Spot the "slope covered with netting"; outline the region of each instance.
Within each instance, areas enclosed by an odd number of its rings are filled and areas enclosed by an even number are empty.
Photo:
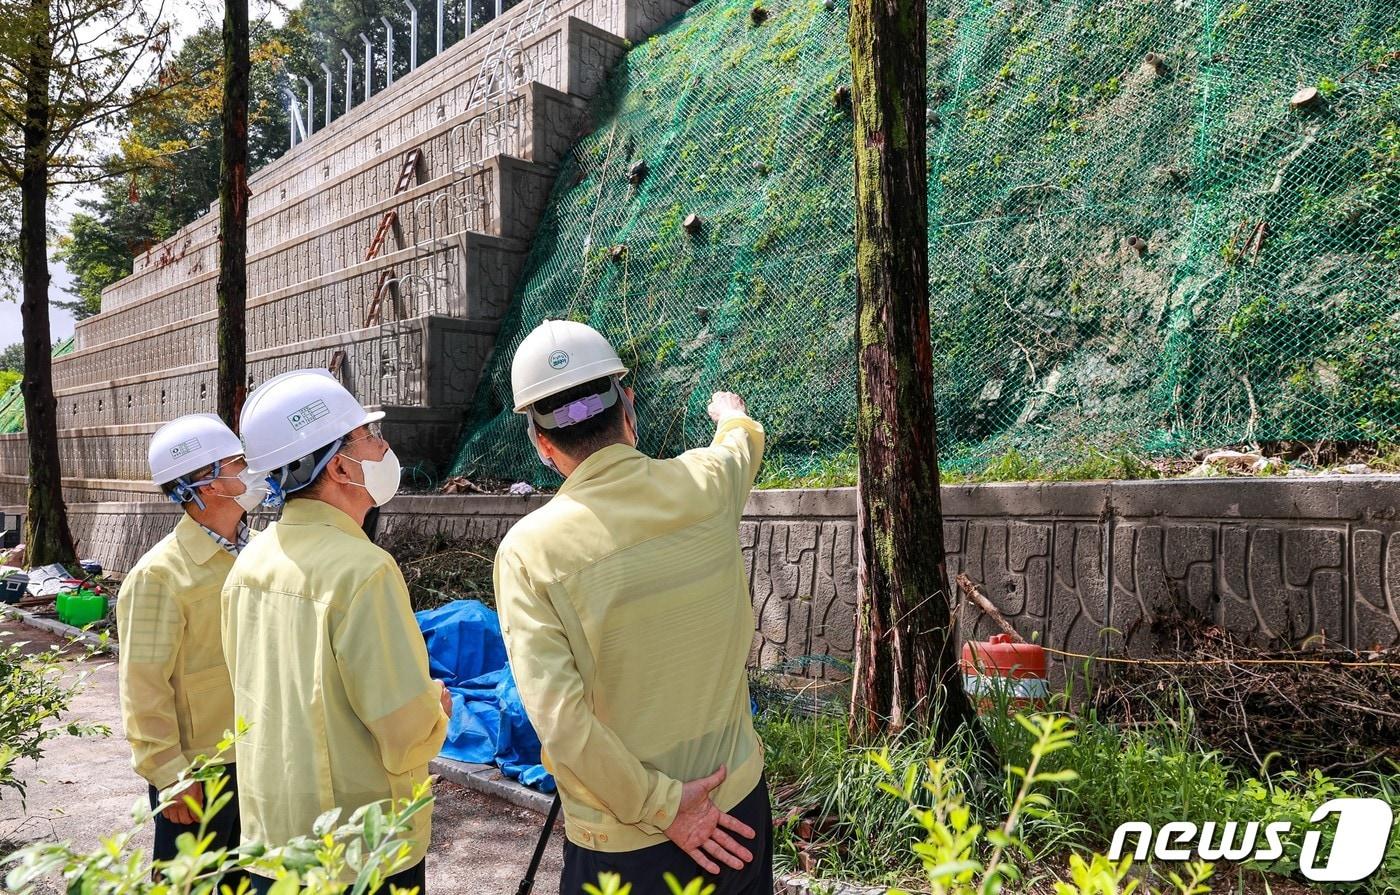
[[[1391,0],[929,0],[930,265],[936,386],[946,463],[967,468],[1009,448],[1052,461],[1095,447],[1165,455],[1196,446],[1275,439],[1385,440],[1400,432],[1400,4]],[[741,391],[787,462],[818,463],[850,448],[854,435],[852,170],[844,0],[760,0],[702,0],[684,19],[629,53],[593,112],[596,128],[564,164],[459,452],[456,473],[507,479],[547,480],[509,406],[509,360],[523,335],[546,316],[586,320],[611,337],[634,372],[645,450],[666,455],[704,442],[711,430],[703,408],[715,388]]]
[[[0,434],[12,434],[24,431],[25,421],[24,404],[20,382],[16,382],[0,396]],[[70,336],[55,344],[51,355],[56,357],[70,353],[74,350],[74,338]]]

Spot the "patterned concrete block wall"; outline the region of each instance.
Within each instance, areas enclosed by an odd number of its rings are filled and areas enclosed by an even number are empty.
[[[424,166],[473,140],[486,152],[513,151],[521,157],[495,154],[458,176],[448,173],[400,198],[373,203],[348,219],[299,236],[250,259],[250,386],[283,361],[330,367],[343,351],[342,367],[355,366],[359,381],[369,381],[389,366],[397,376],[397,389],[368,389],[358,397],[368,402],[420,400],[427,387],[406,372],[423,366],[390,359],[402,353],[412,331],[399,332],[407,319],[441,314],[492,324],[504,313],[534,226],[549,192],[551,171],[534,160],[554,161],[576,136],[584,101],[532,82],[500,104],[461,117],[460,126],[442,126],[427,136]],[[196,226],[179,236],[177,260],[153,274],[126,280],[144,289],[179,284],[85,322],[86,347],[56,364],[55,376],[63,426],[79,430],[158,423],[178,413],[207,408],[214,392],[215,270],[193,275],[205,265],[187,245],[200,234]],[[380,315],[396,329],[390,344],[368,347],[366,338],[348,334],[363,328],[380,274],[392,267],[394,282]],[[400,216],[389,253],[363,263],[380,216],[392,207]],[[355,185],[369,173],[397,176],[400,160],[390,156],[351,175],[328,192],[353,198],[363,191]],[[598,33],[572,18],[555,27],[553,36],[599,39]],[[113,470],[73,469],[70,476],[122,476],[118,445],[112,444]],[[21,475],[24,458],[11,448],[0,459],[0,474]],[[459,406],[474,387],[474,377],[457,377],[467,388],[455,396]],[[474,349],[463,356],[480,364],[485,353]]]
[[[393,267],[397,288],[383,308],[382,317],[391,318],[437,313],[494,323],[502,317],[529,244],[523,240],[498,238],[468,230],[420,242],[412,251],[392,252],[368,262],[354,261],[331,274],[319,274],[251,299],[247,311],[249,350],[253,352],[288,346],[363,326],[382,270]],[[132,370],[163,369],[216,360],[217,312],[212,310],[60,358],[54,365],[55,392],[78,394],[84,386],[109,382]]]
[[[259,381],[292,369],[329,364],[336,352],[344,352],[345,384],[366,402],[394,407],[405,405],[441,411],[425,418],[433,427],[418,441],[407,435],[399,453],[406,463],[440,463],[455,445],[455,429],[460,423],[460,395],[473,393],[494,341],[496,325],[426,313],[382,326],[344,332],[331,337],[299,343],[298,351],[275,350],[254,352],[249,359],[250,376]],[[119,425],[81,425],[60,430],[59,449],[66,480],[105,479],[143,481],[147,475],[146,451],[150,436],[163,420],[186,413],[215,411],[214,379],[215,360],[159,374],[100,385],[60,397],[61,417],[80,420],[106,414],[126,421]],[[0,435],[0,477],[12,477],[20,490],[7,498],[20,501],[27,468],[27,446],[24,434]],[[67,498],[76,502],[91,497],[75,490]],[[452,432],[443,433],[443,421],[450,421]],[[416,417],[398,414],[404,424]]]
[[[248,386],[293,368],[329,367],[363,403],[383,408],[407,463],[436,464],[449,451],[494,339],[552,184],[553,166],[586,127],[587,102],[625,50],[625,39],[639,40],[684,9],[687,0],[547,0],[522,3],[308,139],[251,178],[249,233]],[[135,259],[133,274],[104,291],[102,313],[78,324],[78,350],[54,364],[68,500],[126,499],[150,493],[143,469],[144,441],[160,423],[185,413],[211,411],[215,407],[217,220],[214,210]],[[27,469],[23,436],[0,438],[0,496],[22,497]],[[409,150],[418,150],[410,189],[395,195]],[[389,211],[394,223],[376,257],[367,260],[377,230]]]
[[[59,436],[59,456],[65,475],[80,478],[141,479],[148,474],[147,449],[154,426],[135,425],[62,430]],[[27,474],[27,446],[23,434],[0,435],[0,472],[22,478]]]
[[[967,572],[1025,636],[1037,635],[1045,645],[1072,653],[1150,655],[1162,648],[1174,619],[1187,610],[1261,643],[1292,642],[1316,635],[1359,649],[1400,644],[1400,477],[1339,477],[1308,480],[1215,480],[1120,483],[983,485],[944,488],[949,573]],[[766,669],[802,656],[850,657],[854,644],[856,531],[852,490],[774,491],[753,494],[740,533],[759,630],[751,662]],[[413,526],[494,542],[542,497],[401,497],[385,507],[381,531]],[[74,529],[86,552],[113,568],[123,568],[173,525],[172,507],[108,504],[74,507]],[[982,639],[996,631],[978,612],[965,616],[974,635]],[[1054,660],[1054,677],[1063,681],[1067,660]],[[810,674],[834,677],[831,667],[813,664]]]
[[[483,71],[483,63],[493,60],[502,40],[491,32],[502,26],[514,34],[527,24],[521,7],[515,7],[499,21],[449,50],[407,79],[397,80],[392,92],[380,95],[295,149],[280,161],[255,175],[249,183],[255,194],[250,206],[250,215],[262,213],[273,204],[292,198],[404,144],[406,135],[422,134],[471,109],[468,105],[476,79]],[[611,18],[636,0],[571,4],[565,0],[552,3],[550,22],[536,35],[525,38],[523,47],[507,61],[512,82],[539,82],[563,92],[585,95],[584,88],[598,85],[620,53],[620,39],[607,27],[589,21],[589,10],[604,10],[603,18]],[[576,65],[588,59],[603,67],[599,72],[585,74]],[[442,159],[450,164],[475,161],[459,152]],[[672,17],[685,6],[668,2]],[[480,106],[482,92],[478,90],[474,106]],[[601,57],[597,52],[600,46],[609,47]],[[574,48],[582,49],[575,60]]]
[[[133,480],[65,478],[64,494],[69,507],[109,502],[120,503],[124,505],[163,499],[157,488],[148,481],[142,482]],[[26,498],[26,477],[21,475],[0,474],[0,505],[11,504],[21,507]]]
[[[342,355],[343,379],[362,402],[369,404],[415,403],[428,395],[426,384],[413,379],[393,385],[374,377],[390,367],[396,372],[423,370],[421,334],[436,318],[430,315],[414,315],[409,318],[366,328],[347,326],[342,331],[265,350],[251,351],[247,360],[250,381],[260,382],[291,369],[333,366],[337,355]],[[58,392],[60,422],[64,427],[81,429],[113,425],[156,424],[183,414],[214,411],[216,360],[212,359]],[[493,339],[497,324],[464,320],[489,343]],[[463,347],[464,357],[478,358],[477,346]],[[460,406],[460,395],[454,395],[453,406]]]
[[[363,217],[370,208],[391,199],[404,162],[400,152],[385,152],[363,165],[317,177],[326,181],[322,188],[277,202],[279,211],[250,223],[250,264],[256,265],[260,259],[276,258],[271,249],[300,249],[290,266],[277,264],[289,275],[305,278],[307,274],[296,269],[295,258],[319,255],[326,240],[309,240],[338,225],[353,224],[345,218]],[[571,138],[576,134],[580,108],[572,102],[559,109],[562,94],[542,94],[540,86],[527,85],[500,108],[478,107],[423,135],[419,172],[425,181],[453,174],[452,155],[470,156],[473,161],[504,153],[548,163],[560,140],[532,130],[531,106],[543,101],[549,124]],[[217,266],[217,242],[212,238],[174,262],[132,275],[118,284],[122,289],[104,295],[104,310],[112,299],[112,310],[157,295],[197,277],[213,275]],[[275,225],[284,219],[310,221],[311,227],[277,227],[286,234],[274,240],[262,224]],[[249,269],[250,282],[271,290],[287,283],[266,282],[257,269]],[[374,231],[372,224],[364,241],[365,248]]]
[[[527,84],[500,106],[478,107],[449,122],[414,137],[412,142],[422,148],[427,179],[450,175],[459,165],[453,160],[462,157],[464,162],[483,161],[502,154],[550,165],[569,149],[578,134],[584,110],[583,101],[538,84]],[[212,308],[213,285],[217,277],[217,244],[213,240],[169,264],[126,278],[103,293],[104,313],[147,299],[169,302],[179,300],[173,290],[198,297],[200,306],[179,308],[189,314]],[[324,188],[310,195],[321,228],[351,215],[362,216],[365,209],[391,198],[404,163],[401,152],[386,152],[374,160],[335,175]],[[319,243],[300,238],[301,234],[289,238],[295,250],[289,262],[263,264],[289,279],[279,282],[265,280],[269,271],[258,269],[269,250],[254,254],[249,273],[250,294],[257,295],[312,276],[306,266],[310,257],[318,254]],[[90,339],[85,324],[81,334],[83,348],[97,343]],[[375,225],[366,223],[364,227],[372,237]],[[203,289],[190,291],[195,282],[204,285]]]
[[[250,183],[249,250],[254,253],[354,212],[390,194],[399,172],[399,155],[426,135],[440,135],[440,145],[424,147],[428,177],[439,176],[510,148],[498,148],[502,121],[481,121],[484,112],[500,110],[478,100],[472,108],[465,108],[484,58],[493,47],[487,28],[383,93],[254,176]],[[592,95],[622,52],[620,38],[566,15],[569,4],[555,2],[556,14],[565,14],[527,42],[515,64],[515,80],[581,96]],[[215,268],[217,221],[212,213],[136,259],[133,275],[103,291],[103,310],[111,310],[157,292],[168,283]],[[519,8],[508,11],[499,24],[511,28],[522,26]]]
[[[424,284],[434,284],[434,295],[416,305],[426,313],[477,313],[482,320],[495,320],[510,297],[512,282],[528,244],[518,238],[499,238],[471,231],[459,231],[451,235],[424,239],[408,249],[389,251],[372,260],[356,262],[337,271],[251,297],[246,314],[250,350],[277,347],[363,325],[381,270],[393,267],[404,289],[420,293]],[[129,322],[131,331],[104,344],[55,359],[54,370],[60,388],[113,378],[133,368],[110,356],[137,340],[154,337],[168,343],[181,342],[168,363],[158,354],[152,367],[215,357],[215,347],[208,327],[218,317],[213,307],[203,307],[214,280],[190,286],[188,293],[200,309],[177,315],[181,301],[141,303],[118,313],[148,309],[156,313]],[[508,188],[523,201],[539,201],[539,182],[547,179],[526,168],[527,174]],[[438,286],[433,278],[446,277],[459,265],[459,255],[465,255],[474,277],[459,281],[455,275]],[[418,208],[419,218],[433,214],[431,209]],[[194,334],[186,331],[202,325],[206,331]],[[394,313],[395,305],[388,305],[387,314]]]

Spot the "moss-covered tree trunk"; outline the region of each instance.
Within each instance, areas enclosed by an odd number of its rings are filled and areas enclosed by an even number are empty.
[[[927,265],[926,54],[924,0],[852,0],[848,37],[852,56],[855,159],[858,320],[859,582],[856,655],[850,730],[858,742],[913,726],[946,737],[973,716],[957,668],[942,529],[935,408],[933,400]]]
[[[248,186],[247,156],[248,150],[249,30],[247,0],[226,0],[223,33],[224,47],[220,192],[220,269],[218,283],[218,413],[236,431],[247,387],[246,364],[246,238]]]
[[[28,7],[33,37],[23,74],[25,97],[23,129],[24,147],[21,193],[20,247],[22,274],[22,317],[24,356],[22,390],[29,455],[29,477],[25,540],[28,565],[38,566],[57,562],[76,566],[76,549],[69,529],[62,489],[62,472],[59,452],[57,410],[51,374],[51,331],[49,317],[49,272],[47,262],[47,199],[51,127],[50,84],[52,65],[50,0],[32,0]]]

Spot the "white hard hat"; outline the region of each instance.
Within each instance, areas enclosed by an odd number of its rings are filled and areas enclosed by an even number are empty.
[[[627,373],[617,353],[604,336],[586,324],[565,320],[546,320],[531,332],[517,348],[512,362],[511,377],[515,412],[524,414],[530,405],[542,399],[599,378]]]
[[[248,469],[261,473],[277,470],[328,445],[357,428],[383,418],[384,412],[369,412],[325,369],[309,369],[284,373],[265,382],[250,394],[242,410],[240,421]]]
[[[158,485],[164,485],[221,460],[243,454],[243,446],[239,439],[216,414],[200,413],[180,417],[161,426],[152,436],[148,450],[148,460],[153,482]]]

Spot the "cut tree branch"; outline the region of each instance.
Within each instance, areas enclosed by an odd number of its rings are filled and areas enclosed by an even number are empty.
[[[1010,636],[1017,642],[1024,642],[1024,639],[990,600],[980,592],[975,583],[964,573],[959,573],[955,580],[959,588],[971,602],[978,606],[1002,631]]]

